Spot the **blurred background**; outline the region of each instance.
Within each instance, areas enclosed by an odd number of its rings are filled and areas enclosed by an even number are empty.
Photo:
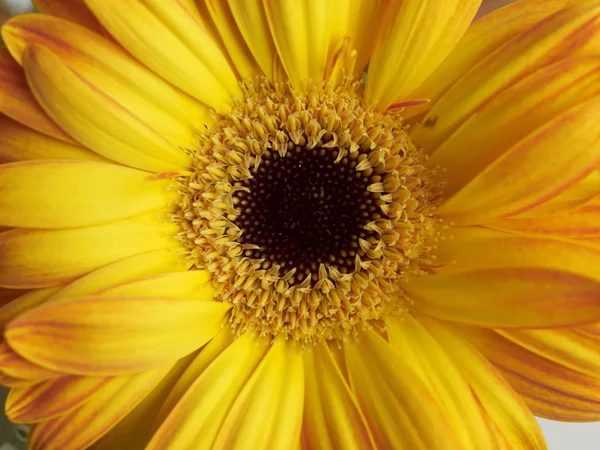
[[[600,450],[600,423],[577,424],[554,422],[541,419],[539,421],[548,440],[549,450]],[[4,415],[0,412],[0,450],[24,450],[26,446],[27,427],[10,424]],[[19,14],[34,11],[33,4],[28,0],[0,0],[0,27],[9,17]],[[484,0],[478,16],[479,17],[508,4],[515,0]],[[6,393],[4,389],[0,388],[0,405],[4,404]]]

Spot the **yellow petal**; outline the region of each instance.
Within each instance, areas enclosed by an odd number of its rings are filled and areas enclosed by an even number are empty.
[[[68,298],[74,298],[86,296],[111,287],[138,279],[164,273],[176,272],[187,269],[188,265],[184,261],[180,261],[177,253],[171,250],[155,250],[126,258],[104,266],[78,279],[61,289],[51,297],[52,302]]]
[[[0,135],[0,163],[4,163],[29,160],[44,159],[79,160],[101,162],[109,162],[111,161],[83,147],[75,145],[53,138],[46,134],[43,134],[18,122],[13,120],[6,116],[0,114],[0,129],[3,131]]]
[[[23,70],[10,54],[7,48],[0,46],[0,112],[25,125],[40,132],[65,142],[75,144],[75,141],[62,130],[44,111],[33,96],[26,81],[25,74]]]
[[[34,4],[39,12],[50,15],[63,18],[75,23],[77,23],[91,30],[102,34],[104,31],[97,20],[85,4],[84,0],[34,0]]]
[[[388,448],[414,450],[439,448],[439,443],[443,442],[446,448],[461,448],[452,423],[444,413],[433,392],[421,378],[388,343],[373,331],[368,330],[361,333],[360,338],[357,342],[344,344],[352,389],[371,429],[377,448]]]
[[[197,0],[197,3],[204,4],[204,3],[232,60],[236,70],[242,79],[262,74],[262,70],[253,56],[236,24],[227,0]]]
[[[600,7],[577,6],[558,12],[534,27],[529,29],[488,56],[476,65],[436,102],[421,124],[416,126],[411,134],[411,138],[416,145],[421,146],[428,152],[432,152],[440,145],[463,123],[483,105],[500,93],[520,80],[540,68],[565,58],[598,53],[600,42]]]
[[[278,59],[277,51],[270,31],[269,26],[263,5],[263,0],[248,0],[244,1],[230,0],[226,0],[239,30],[253,56],[264,73],[269,79],[273,80],[275,75],[275,64]],[[213,0],[207,0],[209,3]]]
[[[519,142],[488,166],[440,207],[436,213],[442,217],[460,225],[480,224],[526,211],[553,198],[589,175],[600,162],[600,125],[597,119],[597,112],[600,105],[600,95],[568,110],[555,119],[535,131]]]
[[[376,30],[380,29],[385,7],[385,0],[348,0],[348,23],[347,30],[342,34],[348,34],[351,38],[351,47],[357,51],[355,69],[355,75],[361,75],[371,57],[377,36]]]
[[[484,416],[479,409],[478,401],[472,392],[468,382],[463,376],[459,369],[462,362],[455,364],[455,360],[448,355],[443,348],[414,317],[409,314],[405,314],[400,318],[389,319],[387,331],[391,345],[397,353],[402,356],[404,362],[416,371],[420,378],[426,382],[434,393],[437,401],[454,427],[455,433],[461,444],[460,448],[492,448],[492,430],[489,429]]]
[[[111,378],[93,377],[66,376],[55,380],[50,380],[33,386],[11,389],[6,401],[5,409],[8,418],[14,423],[32,423],[53,418],[69,411],[86,402],[91,395],[108,382]]]
[[[40,382],[37,380],[26,380],[12,377],[0,371],[0,385],[10,388],[20,388],[25,387],[32,386]]]
[[[3,332],[6,325],[12,320],[21,314],[44,303],[60,290],[59,286],[50,288],[31,290],[22,294],[22,295],[0,308],[0,328]]]
[[[0,165],[0,195],[2,199],[0,206],[0,224],[14,227],[37,228],[59,228],[80,227],[105,223],[129,217],[166,206],[170,201],[176,200],[176,191],[166,189],[173,185],[173,181],[167,178],[158,177],[139,170],[97,162],[37,160]]]
[[[59,449],[64,450],[80,450],[88,447],[110,430],[132,410],[139,402],[143,400],[168,372],[172,368],[172,363],[151,371],[129,376],[114,377],[97,391],[90,399],[81,406],[61,416],[38,423],[33,426],[29,436],[28,445],[31,450]]]
[[[51,287],[70,281],[100,267],[131,256],[153,250],[176,248],[177,244],[171,235],[178,230],[174,224],[165,223],[164,211],[152,212],[102,225],[87,227],[57,230],[15,229],[0,234],[0,286],[23,288]]]
[[[342,449],[355,450],[376,448],[374,441],[364,416],[358,405],[355,395],[351,391],[334,358],[327,345],[316,345],[311,352],[304,353],[305,379],[305,398],[304,415],[302,431],[302,448],[330,450]]]
[[[159,0],[132,0],[125,3],[119,0],[84,0],[106,29],[134,56],[152,70],[176,86],[213,108],[224,107],[229,101],[230,97],[240,93],[236,78],[226,59],[204,24],[193,1],[166,2]]]
[[[472,116],[445,142],[432,154],[427,163],[432,167],[440,167],[444,169],[441,177],[445,182],[444,193],[447,197],[478,175],[481,171],[530,133],[574,106],[600,93],[600,58],[594,57],[571,58],[541,69],[506,90],[479,109],[477,114]]]
[[[485,358],[466,341],[451,328],[438,321],[420,317],[419,319],[452,359],[460,362],[459,368],[479,401],[483,410],[495,426],[499,440],[497,447],[489,447],[505,450],[520,449],[543,450],[547,448],[541,429],[528,408],[505,380]]]
[[[384,21],[369,64],[365,95],[366,101],[381,111],[386,110],[396,99],[410,100],[411,93],[436,69],[463,36],[481,4],[481,0],[406,0],[395,2],[388,2]]]
[[[188,389],[162,423],[145,450],[192,450],[211,447],[229,410],[270,347],[264,342],[258,341],[247,333],[239,337],[209,365]]]
[[[8,376],[25,380],[30,380],[38,383],[44,380],[49,380],[59,378],[65,375],[65,373],[44,368],[25,359],[16,353],[4,340],[0,345],[0,369]]]
[[[571,6],[585,4],[593,4],[597,0],[521,0],[498,9],[476,21],[471,25],[463,37],[442,63],[435,71],[413,94],[413,98],[426,98],[431,101],[421,106],[410,108],[403,112],[404,117],[412,117],[430,109],[433,104],[461,78],[471,70],[475,65],[521,33],[532,28],[540,22],[561,9]]]
[[[26,358],[42,366],[75,374],[92,375],[103,375],[135,373],[184,356],[208,342],[220,329],[230,305],[218,302],[164,297],[91,297],[50,303],[21,315],[9,324],[5,333],[6,339],[13,349]]]
[[[598,353],[598,341],[592,338],[578,337],[572,332],[560,330],[549,330],[530,332],[520,331],[516,334],[512,332],[502,334],[489,330],[461,327],[460,331],[478,350],[492,362],[504,377],[522,397],[533,413],[539,416],[562,421],[596,421],[600,419],[600,379],[597,368],[589,374],[593,366],[597,367]]]
[[[294,87],[299,88],[305,85],[307,81],[319,82],[323,80],[330,43],[331,22],[334,20],[333,16],[334,12],[327,2],[319,0],[290,0],[286,1],[272,0],[264,0],[263,2],[270,29],[280,58],[289,79]]]

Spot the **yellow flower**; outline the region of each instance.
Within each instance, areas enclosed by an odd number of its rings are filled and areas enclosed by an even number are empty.
[[[523,0],[471,24],[480,0],[37,0],[42,14],[20,15],[3,26],[0,65],[0,293],[0,382],[11,388],[5,409],[12,422],[31,423],[30,449],[308,449],[545,449],[546,445],[533,415],[565,421],[600,421],[600,121],[600,0]]]

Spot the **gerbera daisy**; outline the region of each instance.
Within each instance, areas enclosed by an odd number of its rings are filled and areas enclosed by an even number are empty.
[[[0,328],[0,381],[11,389],[5,409],[12,422],[31,424],[30,449],[346,449],[544,449],[545,443],[533,415],[565,421],[600,420],[600,273],[600,121],[600,0],[522,0],[471,24],[481,0],[38,0],[39,13],[14,18],[1,29],[6,48],[0,48],[0,226]]]

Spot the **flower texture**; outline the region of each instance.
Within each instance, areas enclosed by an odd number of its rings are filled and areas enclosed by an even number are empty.
[[[472,23],[480,0],[38,0],[39,13],[15,17],[1,29],[6,46],[0,49],[0,326],[0,382],[11,388],[5,408],[12,422],[32,424],[29,446],[33,450],[172,449],[546,449],[534,415],[564,421],[600,421],[600,121],[600,0],[522,0]]]

